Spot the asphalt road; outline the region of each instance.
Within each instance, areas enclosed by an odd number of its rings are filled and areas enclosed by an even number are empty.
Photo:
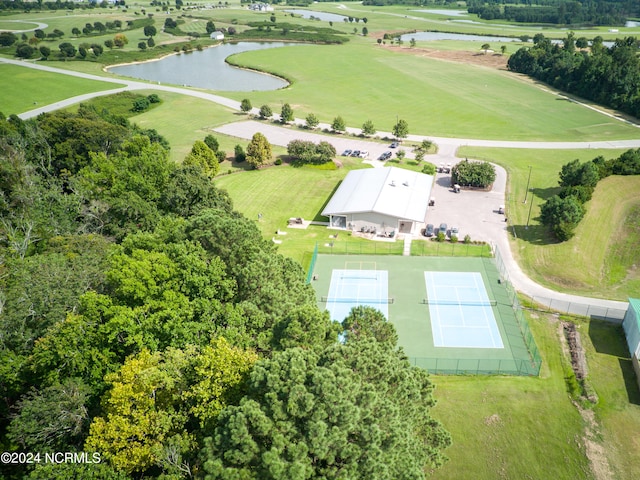
[[[582,314],[592,307],[625,311],[628,306],[627,302],[605,300],[566,294],[553,291],[534,282],[524,274],[513,257],[504,222],[486,221],[496,225],[479,234],[495,245],[500,251],[511,281],[516,289],[531,297],[548,298],[550,307]],[[32,118],[42,113],[57,110],[98,96],[109,95],[119,91],[147,89],[171,92],[196,97],[219,104],[236,111],[240,110],[240,103],[224,97],[196,90],[142,82],[109,76],[101,76],[66,70],[32,62],[0,58],[0,62],[93,80],[115,83],[114,89],[73,97],[28,111],[18,115],[23,119]],[[535,149],[574,149],[597,148],[607,149],[630,148],[640,148],[640,139],[630,140],[579,142],[522,142],[436,137],[421,135],[409,135],[408,140],[419,142],[427,138],[439,146],[438,154],[428,159],[431,163],[456,163],[460,160],[454,155],[458,147],[465,146]],[[247,121],[225,125],[216,130],[241,138],[249,139],[258,128],[272,143],[285,146],[292,139],[307,138],[313,141],[327,140],[334,144],[339,152],[347,148],[367,149],[370,153],[368,162],[375,165],[379,152],[386,150],[386,145],[361,139],[327,137],[297,129],[280,127],[263,122]],[[484,210],[495,208],[500,204],[504,204],[504,187],[496,186],[498,195],[490,195],[490,201],[483,208],[483,215],[488,214]],[[472,198],[470,205],[480,205],[474,192],[459,193],[461,199]],[[468,211],[470,220],[474,220],[478,210],[456,208],[457,213]],[[392,137],[391,132],[377,132],[378,137]],[[348,133],[359,134],[361,129],[347,128]],[[320,123],[318,130],[329,129],[329,125]],[[460,218],[459,224],[466,227],[466,219]],[[304,120],[296,118],[295,123],[304,124]],[[467,201],[455,199],[459,206]],[[437,182],[447,183],[440,178]],[[506,185],[506,172],[503,179]],[[252,113],[257,114],[257,108]]]

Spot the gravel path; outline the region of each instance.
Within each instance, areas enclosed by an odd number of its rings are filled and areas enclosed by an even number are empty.
[[[553,291],[534,282],[527,277],[513,258],[505,225],[499,225],[491,235],[493,243],[499,248],[511,281],[517,290],[531,297],[549,299],[549,307],[581,314],[588,313],[590,308],[612,309],[624,313],[628,306],[627,302],[605,300],[566,294]],[[112,94],[120,91],[147,89],[171,92],[192,96],[216,103],[234,110],[240,110],[239,102],[220,96],[200,91],[111,77],[107,77],[66,70],[31,62],[0,58],[0,62],[93,80],[111,82],[118,86],[113,89],[74,97],[32,110],[18,115],[23,119],[32,118],[44,112],[52,111],[81,102],[94,97]],[[308,139],[313,141],[328,140],[335,146],[339,153],[346,148],[370,151],[368,162],[375,166],[383,163],[375,160],[382,151],[386,151],[388,145],[350,137],[341,138],[334,135],[330,137],[290,127],[280,127],[265,122],[245,121],[222,126],[216,131],[241,138],[250,139],[255,132],[260,131],[274,144],[285,146],[292,139]],[[420,135],[409,135],[408,140],[420,142],[425,138],[434,141],[439,147],[438,154],[428,159],[433,163],[455,163],[460,160],[455,156],[456,150],[462,146],[537,149],[574,149],[597,148],[608,149],[631,148],[640,148],[640,139],[628,140],[584,142],[521,142],[435,137]],[[496,185],[497,191],[501,191],[504,205],[505,185]],[[391,132],[377,132],[378,137],[392,137]],[[348,132],[356,135],[360,133],[360,129],[348,128]],[[318,130],[329,129],[329,125],[320,123]],[[506,183],[506,175],[499,175],[500,182]],[[305,120],[296,119],[295,123],[303,125]],[[618,319],[618,314],[609,312],[608,315]],[[257,108],[251,112],[257,114]],[[407,152],[407,156],[411,157],[411,152]]]

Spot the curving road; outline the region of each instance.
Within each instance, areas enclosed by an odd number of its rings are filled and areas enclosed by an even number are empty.
[[[603,311],[601,315],[621,321],[628,306],[628,302],[623,302],[591,298],[557,292],[537,284],[525,275],[513,257],[505,226],[500,226],[494,238],[495,243],[499,250],[512,283],[517,290],[531,297],[544,298],[550,300],[546,305],[551,308],[579,314],[586,314],[597,309]],[[104,82],[111,82],[119,86],[111,90],[101,91],[73,97],[28,111],[17,116],[23,119],[32,118],[42,113],[57,110],[86,100],[94,97],[108,95],[122,91],[148,89],[188,95],[219,104],[234,110],[240,111],[240,102],[205,92],[183,88],[71,71],[32,62],[0,58],[0,63],[12,64],[54,73],[67,75]],[[640,148],[640,139],[628,140],[586,142],[519,142],[437,137],[418,135],[409,135],[408,140],[420,142],[424,139],[432,140],[438,145],[439,150],[434,163],[454,163],[458,161],[455,152],[460,146],[469,146],[533,149],[575,149],[598,148],[605,149]],[[236,122],[216,129],[220,132],[248,139],[259,129],[274,144],[285,146],[292,137],[291,129],[258,122]],[[355,148],[368,149],[374,155],[381,147],[381,143],[349,139],[349,146],[357,142],[361,145]],[[327,138],[318,134],[304,133],[315,141]],[[378,136],[392,138],[391,132],[377,132]],[[360,134],[360,129],[347,128],[348,133]],[[302,131],[295,129],[295,138],[301,138]],[[331,128],[328,124],[320,124],[319,129]],[[304,125],[304,120],[296,119],[295,123]],[[331,137],[340,150],[336,137]],[[506,183],[506,174],[499,177]],[[258,113],[256,108],[252,113]],[[503,193],[505,185],[501,186]]]

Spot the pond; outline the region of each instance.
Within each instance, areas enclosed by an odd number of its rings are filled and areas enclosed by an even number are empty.
[[[317,19],[324,21],[342,22],[349,17],[336,14],[321,12],[299,9],[289,9],[284,12],[296,14],[301,16],[304,18],[309,18],[312,16]]]
[[[402,41],[409,42],[413,37],[417,41],[427,41],[450,40],[477,41],[478,42],[522,42],[519,38],[478,35],[468,34],[462,34],[438,32],[415,32],[417,33],[406,34],[401,36]]]
[[[108,70],[115,74],[162,83],[172,84],[224,91],[265,91],[276,90],[288,86],[288,82],[281,78],[263,73],[241,69],[227,64],[224,60],[231,55],[256,50],[285,47],[293,47],[301,44],[279,42],[241,42],[237,43],[228,43],[199,51],[168,56],[156,61],[113,67]]]

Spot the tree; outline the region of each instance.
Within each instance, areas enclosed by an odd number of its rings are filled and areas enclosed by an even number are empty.
[[[487,43],[486,43],[481,46],[481,50],[483,50],[485,55],[486,55],[488,50],[490,49],[490,45]]]
[[[36,51],[31,45],[25,44],[20,44],[16,49],[16,56],[20,58],[24,58],[27,59],[31,57],[35,52]]]
[[[495,167],[487,162],[471,162],[466,159],[453,166],[451,173],[452,177],[452,185],[455,184],[480,188],[487,188],[495,182],[496,174]]]
[[[107,48],[112,49],[114,48],[115,44],[114,40],[110,39],[108,39],[104,41],[104,44]]]
[[[50,56],[51,52],[50,48],[46,46],[42,45],[44,46],[39,47],[39,51],[41,55],[44,59],[46,59]]]
[[[216,137],[210,134],[209,134],[204,138],[204,142],[213,152],[217,152],[219,149],[219,142]]]
[[[35,30],[34,31],[34,35],[38,40],[42,40],[45,39],[46,35],[44,31],[41,29],[37,29]]]
[[[210,34],[217,30],[216,29],[214,22],[212,20],[208,20],[206,26],[206,31],[209,35]]]
[[[575,228],[578,224],[584,215],[584,208],[581,203],[573,196],[568,196],[562,199],[559,195],[554,195],[541,206],[541,220],[544,225],[550,227],[556,237],[561,241],[565,241],[573,237]]]
[[[286,124],[287,123],[293,121],[294,118],[293,111],[289,103],[285,103],[282,107],[280,118],[281,122]]]
[[[92,44],[91,47],[91,49],[93,53],[96,57],[101,55],[103,52],[103,47],[100,45],[96,44]]]
[[[234,155],[235,161],[239,163],[243,162],[246,158],[246,154],[243,147],[241,145],[237,144],[234,148]]]
[[[247,148],[246,157],[247,162],[254,168],[258,168],[268,162],[272,160],[272,149],[270,144],[264,135],[259,132],[253,135],[252,139]]]
[[[314,129],[320,124],[319,120],[315,114],[311,113],[305,118],[306,126],[309,129]]]
[[[71,43],[65,42],[59,45],[60,52],[61,52],[63,56],[68,58],[73,57],[76,55],[76,49]]]
[[[142,41],[138,43],[138,48],[141,50],[146,50],[147,46],[147,43],[144,41]]]
[[[340,116],[336,116],[338,117],[335,117],[331,125],[332,131],[340,133],[346,131],[346,128],[345,123],[342,117]]]
[[[93,26],[94,30],[98,31],[100,33],[104,33],[107,29],[107,27],[101,22],[94,22]]]
[[[406,154],[405,150],[400,148],[396,152],[396,158],[400,161],[401,161],[405,158]]]
[[[265,104],[261,106],[259,112],[260,118],[265,119],[266,119],[270,118],[273,114],[271,107]]]
[[[409,133],[409,129],[408,124],[405,120],[401,119],[399,119],[394,126],[392,130],[393,135],[398,139],[405,138],[407,137]]]
[[[128,40],[126,36],[126,35],[120,33],[115,35],[113,41],[115,46],[119,48],[121,48],[128,44]]]
[[[410,40],[410,47],[413,48],[415,47],[417,42],[416,41],[414,37],[413,36]]]
[[[367,36],[368,34],[368,29],[367,27],[363,27],[362,30],[362,34],[363,36]]]
[[[39,390],[33,390],[28,393],[18,402],[15,415],[8,429],[8,436],[25,450],[63,449],[73,445],[80,446],[88,428],[90,418],[87,405],[89,398],[90,390],[80,379],[65,379],[63,384],[56,384]]]
[[[507,46],[505,45],[501,45],[500,47],[501,51],[501,55],[504,55],[507,49]]]
[[[592,162],[585,162],[581,164],[579,160],[576,159],[562,166],[559,176],[560,176],[559,185],[562,187],[583,186],[595,188],[600,178],[597,166]]]
[[[375,126],[371,120],[368,120],[363,123],[362,128],[362,134],[366,136],[370,136],[375,134],[376,132]]]
[[[72,28],[72,35],[76,36],[76,37],[81,35],[81,33],[82,33],[80,29],[76,27]]]
[[[151,48],[153,48],[155,46],[155,42],[153,38],[151,37],[152,38],[148,38],[146,42],[148,47]]]
[[[241,102],[240,108],[242,112],[247,113],[249,113],[252,109],[253,108],[250,100],[245,98]]]
[[[216,176],[219,170],[219,164],[215,153],[204,141],[196,140],[189,154],[185,158],[183,162],[184,165],[194,165],[199,166],[206,175],[212,178]]]
[[[440,466],[445,459],[441,451],[451,444],[449,433],[428,414],[435,403],[432,395],[433,387],[425,370],[411,367],[402,354],[369,338],[351,343],[331,345],[321,352],[292,348],[255,364],[250,376],[247,393],[238,406],[229,406],[222,411],[214,435],[205,440],[204,469],[212,479],[234,478],[287,479],[294,478],[381,478],[381,471],[388,478],[425,478],[425,471]]]
[[[156,27],[152,25],[146,25],[144,28],[144,35],[147,37],[152,37],[156,35],[157,33]]]
[[[14,44],[18,39],[16,35],[11,32],[0,32],[0,46],[10,46]]]

